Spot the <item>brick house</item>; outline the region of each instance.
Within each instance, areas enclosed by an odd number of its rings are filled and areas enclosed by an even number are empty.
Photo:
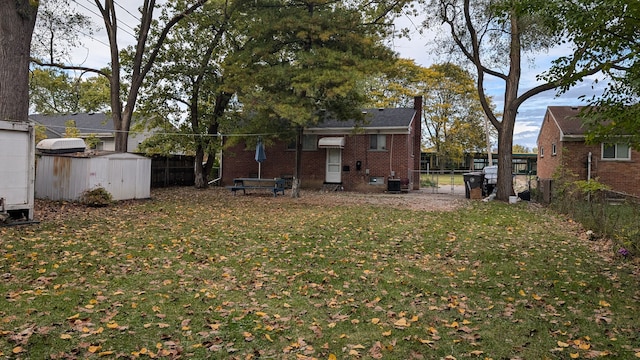
[[[596,179],[602,183],[610,186],[613,191],[635,196],[640,196],[640,153],[630,148],[626,143],[603,143],[590,145],[585,143],[585,130],[578,115],[583,107],[559,106],[549,106],[546,111],[537,141],[538,149],[537,170],[538,178],[542,181],[548,181],[553,178],[554,173],[561,165],[578,176],[577,180]]]
[[[415,97],[413,108],[384,108],[363,110],[366,114],[365,123],[355,126],[353,121],[327,120],[317,125],[304,129],[301,177],[301,187],[309,189],[320,189],[327,185],[346,190],[367,192],[387,190],[390,178],[393,184],[400,183],[408,189],[419,189],[421,138],[421,129],[422,97]],[[221,181],[223,185],[233,184],[233,178],[246,177],[257,177],[258,165],[255,159],[255,147],[250,147],[242,142],[222,150]],[[260,165],[261,178],[276,178],[293,176],[295,167],[295,147],[285,142],[281,141],[265,147],[267,160]]]

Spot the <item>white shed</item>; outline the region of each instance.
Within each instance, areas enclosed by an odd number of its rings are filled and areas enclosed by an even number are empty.
[[[151,159],[142,156],[129,153],[117,153],[100,151],[89,153],[79,152],[68,154],[43,154],[39,157],[36,169],[35,196],[39,198],[74,201],[79,200],[84,191],[102,187],[110,193],[114,200],[141,199],[150,198],[151,168]]]
[[[19,122],[0,121],[0,222],[10,215],[17,218],[25,218],[29,221],[33,219],[34,197],[34,155],[35,151],[34,142],[34,129],[31,123]]]

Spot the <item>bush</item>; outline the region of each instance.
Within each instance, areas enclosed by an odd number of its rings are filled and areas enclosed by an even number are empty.
[[[586,181],[582,180],[575,181],[575,175],[565,172],[560,176],[556,176],[552,203],[552,207],[562,213],[566,214],[582,224],[584,228],[592,230],[597,237],[609,238],[615,242],[613,252],[619,247],[625,249],[624,256],[635,255],[640,255],[640,231],[637,227],[637,222],[640,215],[640,206],[636,203],[628,201],[613,203],[609,199],[611,192],[607,186],[595,180]]]
[[[94,207],[102,207],[110,205],[113,201],[112,195],[108,191],[102,187],[99,187],[91,190],[87,190],[81,195],[80,200],[81,203],[87,206]]]

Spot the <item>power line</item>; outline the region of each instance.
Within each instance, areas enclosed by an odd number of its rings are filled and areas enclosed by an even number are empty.
[[[81,7],[99,18],[102,18],[102,15],[96,12],[95,10],[88,7],[87,6],[80,3],[76,0],[73,0],[75,4]],[[136,35],[132,33],[121,27],[120,30],[125,33],[131,36],[135,39],[137,39]],[[119,20],[116,20],[123,25],[128,27],[135,31],[135,29],[134,29],[125,23]],[[91,0],[87,0],[87,1],[91,3]]]
[[[101,40],[100,40],[93,36],[83,32],[84,31],[76,30],[77,31],[81,34],[105,46],[110,48],[110,45],[106,43]]]
[[[140,20],[133,14],[128,10],[122,6],[117,2],[114,0],[114,4],[121,8],[123,10],[127,13],[137,21],[140,22]]]
[[[127,23],[118,18],[117,21],[122,25],[127,27],[133,31],[134,31],[135,33],[136,29]],[[138,22],[139,22],[139,19],[134,16],[127,10],[120,5],[113,1],[114,3],[115,4],[126,12],[130,15]],[[86,1],[93,5],[92,1],[93,0],[88,0]],[[134,37],[135,39],[135,35],[128,33],[130,35]]]
[[[220,133],[214,134],[179,133],[169,132],[134,131],[131,131],[104,129],[81,127],[73,127],[76,129],[86,133],[90,133],[92,132],[104,134],[105,133],[130,133],[146,135],[182,136],[192,137],[196,136],[201,137],[238,137],[261,136],[277,135],[282,133],[277,132],[271,133],[244,133],[224,134]],[[37,124],[44,127],[47,129],[66,129],[68,126],[56,125],[46,125],[39,123]]]

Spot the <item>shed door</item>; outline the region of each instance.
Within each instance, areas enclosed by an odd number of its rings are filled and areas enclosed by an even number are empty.
[[[342,150],[339,148],[327,148],[326,165],[326,175],[325,182],[330,183],[341,183],[341,169],[342,165],[341,160],[341,156]]]
[[[133,199],[135,198],[136,190],[136,177],[137,171],[136,166],[137,162],[134,160],[119,160],[110,159],[109,164],[110,189],[114,200]]]
[[[29,165],[30,167],[29,154],[30,138],[28,132],[16,131],[2,131],[0,134],[0,164],[3,164],[0,168],[0,198],[5,198],[5,205],[23,205],[29,203]]]

